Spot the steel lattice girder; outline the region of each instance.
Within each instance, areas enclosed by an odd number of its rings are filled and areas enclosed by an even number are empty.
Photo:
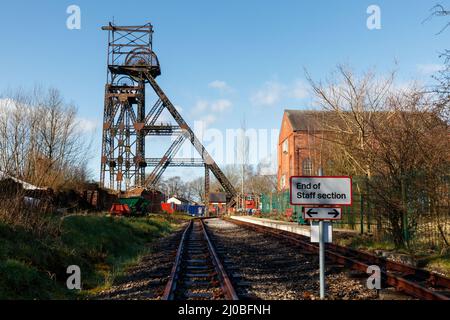
[[[227,194],[227,201],[229,206],[234,206],[237,193],[235,189],[228,179],[223,173],[219,167],[209,154],[205,148],[192,130],[184,120],[177,110],[149,72],[145,71],[146,80],[148,81],[156,93],[163,102],[165,106],[170,113],[181,128],[186,131],[188,138],[199,153],[205,163],[213,173],[216,178],[225,190]]]
[[[135,184],[147,187],[154,187],[167,167],[172,166],[191,166],[198,167],[203,166],[212,172],[226,191],[228,204],[232,206],[235,202],[236,191],[223,173],[165,94],[154,79],[161,74],[158,60],[152,49],[152,37],[153,29],[150,23],[143,26],[116,26],[111,24],[101,29],[109,31],[108,52],[108,83],[106,87],[101,170],[101,184],[105,184],[106,171],[110,173],[110,187],[117,183],[116,188],[120,190],[124,175],[126,179],[135,178]],[[162,158],[145,158],[145,137],[150,135],[165,136],[174,135],[178,136]],[[200,154],[201,159],[180,159],[174,158],[183,143],[187,138]],[[147,81],[159,98],[147,114],[145,114],[145,85]],[[158,124],[155,123],[166,108],[177,123],[177,126]],[[152,172],[145,180],[145,170],[146,166],[155,166]],[[120,83],[124,76],[127,84]]]

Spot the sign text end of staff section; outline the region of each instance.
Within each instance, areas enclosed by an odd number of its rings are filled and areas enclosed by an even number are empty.
[[[295,177],[295,176],[291,178],[290,184],[291,190],[290,195],[291,205],[321,205],[348,206],[352,206],[352,181],[351,177],[335,176],[305,176]]]

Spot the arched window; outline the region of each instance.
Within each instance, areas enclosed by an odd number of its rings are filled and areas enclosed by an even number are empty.
[[[306,176],[311,176],[313,172],[313,168],[311,159],[309,158],[303,160],[303,175]]]

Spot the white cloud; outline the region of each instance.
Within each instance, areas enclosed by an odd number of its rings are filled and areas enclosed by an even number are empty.
[[[426,75],[431,75],[445,69],[445,65],[441,64],[418,64],[417,67],[417,69],[421,74]]]
[[[3,98],[1,99],[0,100],[0,111],[5,112],[9,111],[10,112],[16,110],[17,108],[21,110],[21,112],[30,112],[33,107],[32,105],[14,99],[8,98]]]
[[[285,89],[283,85],[277,82],[271,82],[266,82],[261,89],[254,93],[250,98],[251,103],[255,105],[270,106],[275,104],[281,100],[282,94]]]
[[[0,99],[0,110],[4,112],[8,110],[12,110],[15,104],[15,101],[11,99],[7,98],[3,99]]]
[[[208,101],[204,100],[198,100],[195,105],[193,109],[194,114],[195,113],[199,113],[203,112],[208,109],[209,103]]]
[[[193,109],[193,113],[194,117],[201,121],[205,122],[206,125],[209,125],[213,123],[217,120],[217,115],[224,112],[228,110],[232,107],[232,102],[226,99],[222,99],[210,101],[202,99],[203,100],[198,100]]]
[[[390,88],[392,92],[404,93],[408,93],[420,90],[424,87],[425,84],[419,79],[413,79],[411,80],[399,80],[394,82]]]
[[[250,96],[250,100],[253,105],[260,106],[271,106],[275,105],[281,101],[285,98],[289,98],[297,100],[301,100],[306,98],[309,96],[308,87],[302,80],[296,80],[293,84],[285,84],[275,81],[270,81],[265,83],[260,89]]]
[[[82,133],[91,133],[95,131],[98,128],[99,124],[98,122],[93,120],[79,117],[77,119],[77,130]]]
[[[217,120],[216,116],[211,114],[208,114],[200,118],[200,122],[201,121],[203,122],[205,127],[206,127],[212,124]]]
[[[308,97],[309,96],[308,85],[306,84],[302,81],[301,80],[297,80],[292,86],[290,89],[290,93],[293,98],[298,99],[304,99]]]
[[[182,112],[183,114],[183,108],[181,106],[177,105],[175,105],[176,110],[181,114]]]
[[[214,100],[211,104],[211,107],[212,111],[217,112],[222,112],[228,110],[230,107],[231,109],[232,104],[229,100],[223,99],[215,101]]]
[[[208,87],[219,90],[219,91],[224,92],[230,92],[234,90],[224,81],[218,80],[217,80],[210,82],[208,85]]]
[[[196,114],[200,114],[206,112],[213,112],[220,113],[229,110],[233,105],[233,104],[230,100],[224,99],[217,100],[211,101],[204,100],[202,99],[203,100],[198,100],[193,109],[193,113]]]

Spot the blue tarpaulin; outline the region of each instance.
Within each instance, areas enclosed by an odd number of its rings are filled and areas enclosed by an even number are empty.
[[[188,207],[188,211],[189,215],[196,216],[203,216],[205,211],[205,207],[204,206],[196,205],[189,205]]]

